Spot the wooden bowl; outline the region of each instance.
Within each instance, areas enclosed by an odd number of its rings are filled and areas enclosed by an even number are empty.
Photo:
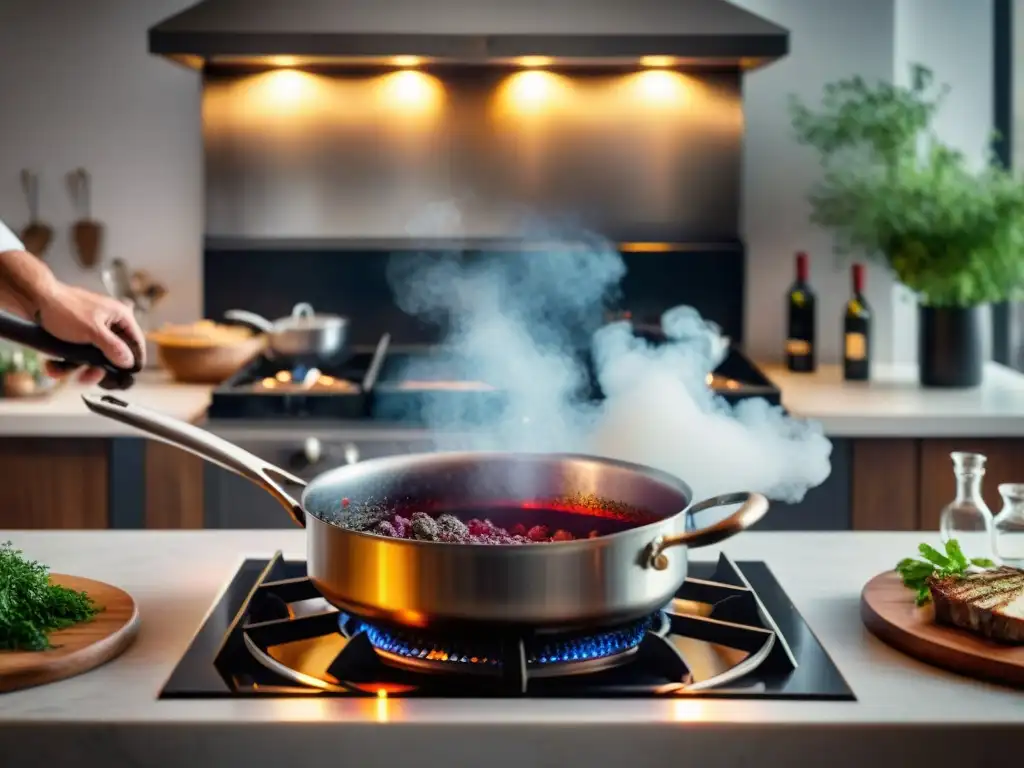
[[[205,384],[219,384],[231,376],[264,350],[266,339],[261,335],[255,335],[248,331],[235,331],[231,334],[223,334],[216,338],[205,338],[200,334],[177,333],[173,331],[164,330],[150,334],[149,339],[154,343],[158,360],[175,381],[182,383]]]

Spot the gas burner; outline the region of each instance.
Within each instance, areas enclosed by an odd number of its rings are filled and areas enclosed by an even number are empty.
[[[386,333],[374,350],[355,348],[345,362],[322,369],[292,366],[262,356],[255,359],[214,390],[207,416],[213,421],[234,419],[263,420],[284,419],[282,423],[293,427],[297,418],[360,420],[423,425],[425,413],[435,406],[484,414],[498,414],[507,404],[507,395],[501,388],[479,380],[474,371],[443,348],[424,346],[390,347],[390,338]],[[732,404],[748,398],[763,398],[773,405],[780,405],[780,391],[737,349],[731,347],[717,369],[707,375],[707,386],[716,394]],[[603,398],[591,357],[585,355],[580,361],[588,373],[579,396],[596,402]]]
[[[275,373],[249,382],[247,386],[251,393],[270,396],[284,394],[358,394],[361,390],[360,385],[346,379],[328,375],[317,369],[299,365],[293,368],[279,370]]]
[[[505,638],[495,634],[453,639],[400,628],[387,628],[344,614],[340,614],[340,628],[346,637],[351,638],[363,633],[383,661],[391,666],[429,673],[486,674],[501,675],[509,647],[522,643],[527,675],[534,677],[551,677],[596,672],[628,662],[636,652],[648,631],[664,637],[669,625],[667,614],[660,612],[652,616],[623,625],[594,632],[551,632]]]
[[[763,562],[734,563],[723,554],[717,563],[690,562],[690,576],[670,603],[651,617],[612,628],[495,635],[492,626],[460,630],[457,643],[448,635],[429,634],[341,614],[325,600],[307,576],[305,562],[284,560],[279,553],[271,559],[245,561],[160,693],[160,698],[231,698],[298,696],[420,698],[658,698],[688,696],[855,701],[845,680]]]
[[[302,365],[288,365],[265,356],[259,356],[214,390],[208,412],[209,419],[284,419],[291,425],[295,418],[328,419],[364,419],[369,417],[369,394],[387,351],[388,339],[385,335],[374,351],[356,350],[343,362],[323,369]]]

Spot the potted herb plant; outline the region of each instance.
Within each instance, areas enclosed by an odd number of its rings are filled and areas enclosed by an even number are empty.
[[[6,397],[22,397],[38,394],[41,390],[41,382],[43,378],[42,362],[38,353],[34,350],[6,346],[0,349],[0,392]]]
[[[949,88],[934,85],[931,70],[915,64],[910,87],[884,82],[870,84],[858,76],[826,85],[820,106],[814,110],[795,97],[791,103],[792,122],[798,142],[817,150],[825,173],[809,194],[812,222],[833,232],[839,255],[859,253],[888,265],[899,281],[917,295],[919,306],[919,379],[924,386],[967,387],[981,383],[984,311],[990,303],[1013,298],[1024,281],[1024,185],[994,162],[976,170],[961,153],[939,141],[931,125]]]

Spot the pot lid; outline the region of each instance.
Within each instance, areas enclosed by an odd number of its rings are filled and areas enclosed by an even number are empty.
[[[293,330],[319,328],[329,325],[334,325],[346,322],[344,317],[334,314],[317,314],[310,303],[299,303],[294,306],[291,315],[278,319],[274,322],[275,330]]]

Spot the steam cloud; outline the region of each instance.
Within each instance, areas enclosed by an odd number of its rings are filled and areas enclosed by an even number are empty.
[[[776,500],[796,502],[829,476],[831,445],[816,423],[793,419],[761,399],[743,400],[734,408],[713,394],[704,382],[727,350],[717,328],[688,306],[666,311],[661,324],[672,343],[656,347],[635,336],[628,323],[603,324],[605,300],[615,295],[626,268],[616,248],[595,235],[530,222],[524,227],[525,239],[547,244],[543,252],[513,249],[506,257],[474,260],[460,253],[391,259],[388,277],[398,305],[409,314],[448,325],[447,347],[453,351],[460,378],[486,383],[504,394],[501,406],[486,398],[432,397],[422,413],[440,448],[537,452],[577,452],[640,463],[666,471],[686,480],[698,498],[736,491],[759,491]],[[444,204],[431,210],[414,226],[414,236],[450,237],[459,227],[458,208]],[[586,395],[587,369],[579,350],[587,346],[591,349],[594,368],[606,400],[595,405]],[[437,378],[436,360],[413,361],[404,373],[410,379]]]

